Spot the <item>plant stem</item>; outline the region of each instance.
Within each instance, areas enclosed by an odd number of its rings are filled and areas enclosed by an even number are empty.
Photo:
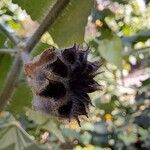
[[[9,72],[7,76],[7,79],[4,87],[2,92],[0,96],[0,112],[4,110],[5,107],[9,101],[11,97],[14,90],[15,84],[18,78],[18,76],[20,73],[22,67],[22,63],[21,58],[19,53],[17,53],[13,63]]]
[[[14,35],[8,31],[7,27],[2,23],[0,21],[0,29],[10,40],[13,44],[17,45],[18,44],[20,40]]]
[[[65,7],[69,2],[71,0],[57,0],[57,1],[54,5],[52,9],[49,11],[47,15],[41,23],[39,27],[27,42],[26,45],[26,51],[29,52],[31,51],[40,39],[43,34],[44,33],[46,32],[48,28],[52,25],[58,16]]]
[[[9,49],[5,48],[1,48],[0,51],[0,53],[8,53],[12,54],[17,52],[17,50],[15,49],[11,49],[7,48]]]

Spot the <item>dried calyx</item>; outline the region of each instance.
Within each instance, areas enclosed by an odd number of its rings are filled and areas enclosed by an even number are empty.
[[[67,119],[75,118],[80,125],[79,116],[83,115],[87,116],[87,112],[90,104],[92,104],[88,93],[90,93],[100,89],[100,85],[93,79],[95,76],[98,69],[101,65],[99,62],[88,62],[87,57],[89,52],[89,48],[84,49],[80,49],[79,45],[75,44],[73,47],[60,50],[50,49],[45,50],[43,53],[37,56],[31,61],[26,63],[24,67],[28,78],[28,81],[33,90],[34,98],[33,103],[33,107],[35,110],[39,110],[48,114],[63,118],[69,118]]]

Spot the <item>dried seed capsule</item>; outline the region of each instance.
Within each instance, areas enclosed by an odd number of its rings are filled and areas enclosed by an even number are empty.
[[[80,125],[79,116],[82,115],[87,116],[87,111],[89,107],[89,104],[92,104],[90,98],[87,94],[99,90],[100,85],[92,78],[95,76],[96,72],[100,66],[100,63],[96,62],[89,62],[87,59],[89,49],[80,49],[78,45],[75,44],[73,47],[55,51],[55,49],[47,49],[41,54],[37,56],[31,61],[26,63],[24,67],[28,78],[29,83],[32,88],[34,97],[33,102],[33,108],[36,110],[42,111],[48,114],[63,118],[75,118]]]

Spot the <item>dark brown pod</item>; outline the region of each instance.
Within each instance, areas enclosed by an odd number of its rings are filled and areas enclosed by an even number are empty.
[[[60,50],[50,49],[45,50],[43,53],[37,56],[31,61],[26,63],[24,67],[28,78],[28,81],[33,90],[34,97],[33,102],[33,108],[35,109],[58,117],[72,119],[70,118],[75,118],[80,125],[79,116],[83,115],[87,116],[87,111],[90,103],[92,104],[88,93],[90,93],[100,89],[100,85],[93,79],[97,71],[100,66],[100,62],[88,62],[87,57],[90,49],[80,49],[78,45],[74,45],[73,47]]]

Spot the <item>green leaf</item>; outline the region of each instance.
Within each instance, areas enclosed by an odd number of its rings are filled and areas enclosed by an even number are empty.
[[[23,83],[19,84],[19,85],[15,91],[14,96],[13,94],[12,100],[11,100],[9,105],[7,106],[7,110],[8,110],[14,114],[21,113],[21,114],[25,112],[25,107],[31,107],[32,99],[32,93],[29,87],[24,83]]]
[[[134,132],[130,132],[126,134],[123,134],[123,132],[119,134],[118,137],[120,139],[126,144],[129,145],[131,143],[137,142],[136,141],[136,134]],[[134,125],[132,128],[136,128]]]
[[[38,55],[44,51],[46,49],[50,47],[49,45],[45,43],[39,42],[37,46],[35,48],[31,53],[33,57]]]
[[[13,3],[18,4],[21,8],[26,10],[29,15],[30,15],[33,20],[38,20],[42,19],[42,17],[44,14],[45,13],[49,10],[49,8],[53,5],[56,0],[43,0],[45,1],[37,0],[12,0]]]
[[[89,144],[92,138],[92,135],[88,132],[84,132],[81,136],[81,142],[86,145],[87,144]]]
[[[76,139],[80,140],[80,133],[75,130],[68,128],[64,128],[62,131],[63,135],[67,138]]]
[[[6,77],[7,77],[7,74],[9,70],[11,62],[12,62],[12,57],[11,59],[10,55],[6,54],[0,54],[0,73],[1,71],[0,76],[0,93],[1,91],[4,86]]]
[[[0,30],[0,48],[3,47],[4,43],[6,39],[6,38],[2,32]]]
[[[115,108],[116,107],[114,102],[111,98],[111,101],[106,103],[99,102],[101,101],[98,99],[95,100],[96,107],[97,107],[102,110],[105,110],[105,113],[111,113]]]
[[[49,118],[48,116],[43,113],[40,113],[42,112],[31,110],[33,109],[26,108],[27,113],[26,111],[26,113],[29,119],[29,120],[33,120],[36,124],[41,125],[45,123],[45,121],[46,123]]]
[[[42,128],[47,130],[54,134],[60,141],[64,143],[65,141],[65,140],[61,132],[58,128],[56,123],[50,120],[46,123],[46,124],[42,126]]]
[[[32,56],[35,56],[39,54],[45,50],[46,49],[51,47],[55,47],[58,48],[58,47],[54,42],[51,36],[48,32],[47,32],[43,34],[40,41],[32,52]]]
[[[93,6],[93,0],[71,0],[71,2],[69,4],[62,13],[57,19],[51,27],[50,30],[49,30],[52,37],[56,44],[60,47],[66,47],[74,44],[75,43],[82,43],[84,40],[85,27],[87,23],[88,16],[90,15],[91,10]]]
[[[150,78],[147,79],[143,81],[142,82],[142,86],[140,88],[141,91],[146,92],[150,91]]]
[[[102,57],[108,61],[109,62],[117,66],[119,68],[117,69],[122,69],[122,56],[121,52],[123,48],[122,45],[120,38],[116,37],[118,36],[114,36],[110,39],[105,39],[100,41],[99,43],[99,47],[98,49]]]
[[[11,122],[15,121],[15,118],[8,112],[1,112],[0,115],[0,128],[2,128],[5,124],[9,124]]]
[[[57,118],[51,117],[49,116],[44,113],[36,111],[29,109],[27,109],[27,116],[28,116],[30,120],[34,121],[35,123],[39,125],[39,128],[45,129],[49,131],[55,135],[61,142],[65,142],[65,140],[61,132],[58,128],[58,127],[56,123],[57,122],[56,119]]]
[[[31,139],[30,135],[27,134],[19,124],[10,113],[6,112],[5,112],[1,114],[0,119],[0,148],[3,150],[26,150],[24,149],[31,150],[39,150],[46,149],[46,147],[37,144]]]

